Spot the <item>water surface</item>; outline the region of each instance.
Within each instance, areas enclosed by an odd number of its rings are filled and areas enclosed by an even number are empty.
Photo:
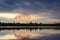
[[[14,29],[15,30],[10,29],[12,30],[0,30],[0,40],[4,40],[2,39],[7,40],[60,40],[60,30],[50,29],[44,29],[40,30],[40,29],[35,30],[23,29],[18,29],[20,30]]]

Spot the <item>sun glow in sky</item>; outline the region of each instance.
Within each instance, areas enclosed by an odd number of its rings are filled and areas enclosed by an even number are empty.
[[[17,20],[22,21],[31,21],[36,19],[40,19],[39,18],[38,16],[29,14],[27,15],[20,13],[14,13],[16,14],[12,13],[0,13],[0,17],[5,18]]]
[[[14,18],[17,14],[7,13],[0,13],[0,17],[10,18]]]
[[[28,21],[37,19],[39,17],[37,17],[33,15],[29,15],[19,14],[14,18],[17,20],[23,20]]]

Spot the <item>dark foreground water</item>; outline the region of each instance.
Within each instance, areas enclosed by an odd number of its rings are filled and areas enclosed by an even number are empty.
[[[12,30],[0,30],[0,40],[60,40],[60,30],[50,29],[45,29],[39,30],[41,29],[34,30],[30,31],[32,30],[26,29],[18,29],[20,30],[14,29],[15,30],[10,29]]]

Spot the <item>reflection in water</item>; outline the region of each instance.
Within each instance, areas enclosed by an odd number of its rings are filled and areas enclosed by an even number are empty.
[[[8,40],[12,39],[16,39],[19,40],[17,39],[24,40],[45,40],[43,39],[48,40],[52,40],[58,38],[56,39],[60,40],[59,36],[60,38],[60,30],[56,30],[50,29],[38,30],[40,29],[30,31],[29,29],[22,29],[20,30],[1,30],[0,33],[0,38],[1,40],[4,39]]]
[[[29,32],[24,32],[20,33],[16,33],[14,36],[19,39],[24,38],[32,38],[36,36],[37,36],[39,35]]]

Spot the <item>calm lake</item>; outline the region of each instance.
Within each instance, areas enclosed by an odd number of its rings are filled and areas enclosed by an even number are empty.
[[[33,29],[34,30],[26,29],[18,29],[20,30],[15,29],[14,30],[12,29],[7,30],[9,29],[3,29],[5,30],[0,30],[0,40],[60,40],[60,30],[52,29],[44,29],[40,30],[40,29],[35,30]]]

